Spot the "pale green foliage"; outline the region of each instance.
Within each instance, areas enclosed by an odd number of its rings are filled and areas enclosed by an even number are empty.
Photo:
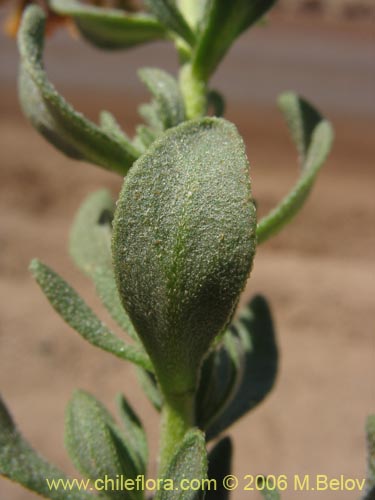
[[[146,5],[165,27],[176,33],[184,39],[188,44],[193,44],[195,40],[195,37],[193,32],[177,7],[175,0],[144,0]]]
[[[367,440],[368,458],[368,468],[366,488],[366,494],[363,500],[373,500],[375,493],[375,415],[371,415],[367,418],[366,427]]]
[[[254,251],[255,229],[255,209],[252,203],[247,161],[242,140],[234,126],[224,120],[208,118],[185,123],[165,133],[141,158],[134,166],[128,176],[121,193],[115,216],[113,247],[115,273],[123,303],[154,364],[164,391],[183,393],[194,389],[201,360],[216,335],[221,332],[228,322],[250,271]]]

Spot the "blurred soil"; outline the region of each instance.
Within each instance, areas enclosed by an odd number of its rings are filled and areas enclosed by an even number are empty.
[[[364,423],[367,414],[374,410],[374,220],[375,208],[374,185],[374,115],[340,112],[336,109],[329,114],[337,132],[335,148],[305,208],[284,233],[258,249],[254,269],[243,300],[256,293],[266,294],[272,306],[281,354],[280,372],[276,387],[266,402],[233,427],[230,432],[235,441],[234,472],[242,477],[246,474],[318,474],[363,478],[366,472],[365,459]],[[64,324],[49,306],[27,270],[30,259],[36,256],[50,265],[71,282],[108,323],[115,328],[95,297],[91,283],[77,272],[67,253],[68,230],[75,212],[84,197],[94,190],[106,186],[116,194],[121,184],[119,177],[64,158],[34,132],[18,111],[14,87],[3,85],[1,89],[0,142],[1,159],[0,180],[0,371],[1,391],[22,431],[34,446],[69,473],[75,474],[63,446],[64,409],[74,389],[79,387],[92,392],[113,410],[113,397],[119,391],[125,392],[142,417],[150,436],[151,456],[155,457],[157,446],[157,416],[139,390],[132,367],[89,346]],[[251,104],[251,113],[238,103],[229,107],[228,118],[237,124],[246,141],[252,170],[253,190],[262,215],[288,191],[298,173],[296,155],[278,112],[270,106]],[[90,115],[100,107],[118,111],[120,121],[126,120],[130,129],[135,123],[135,98],[125,101],[119,90],[105,94],[94,91],[70,93],[71,100]],[[296,493],[289,489],[284,498],[325,499],[358,498],[358,492]],[[0,479],[0,500],[30,500],[36,496]],[[256,493],[236,491],[235,499],[259,498]],[[149,475],[156,473],[154,461]]]

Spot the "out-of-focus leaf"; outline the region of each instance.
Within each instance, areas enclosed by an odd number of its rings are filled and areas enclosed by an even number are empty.
[[[129,451],[132,456],[134,462],[137,466],[137,471],[141,474],[145,474],[148,460],[148,448],[146,435],[141,422],[139,418],[123,395],[119,395],[117,398],[118,411],[123,425],[123,432]]]
[[[233,448],[232,441],[229,437],[224,437],[213,447],[208,456],[208,479],[215,479],[217,488],[208,490],[206,493],[205,500],[229,500],[230,496],[230,491],[224,488],[223,484],[223,480],[227,475],[231,474],[231,470],[232,452]]]
[[[165,28],[152,16],[141,13],[127,13],[118,9],[98,7],[86,4],[73,0],[50,0],[50,5],[57,13],[71,17],[74,19],[76,25],[83,37],[97,47],[105,49],[118,49],[129,48],[143,43],[166,38],[167,34]]]
[[[72,106],[63,99],[48,80],[43,65],[42,57],[44,38],[45,15],[42,9],[34,5],[27,8],[24,14],[18,38],[18,42],[21,59],[19,82],[19,92],[21,104],[24,112],[34,126],[45,138],[69,157],[90,162],[112,171],[125,175],[139,154],[134,148],[106,133],[96,125],[85,118],[82,114],[75,111]]]
[[[37,453],[33,449],[18,431],[2,399],[0,397],[0,474],[30,490],[46,498],[54,500],[93,500],[94,497],[83,491],[79,491],[77,487],[68,491],[61,487],[56,489],[48,486],[48,482],[68,479],[64,473],[56,467],[50,464]]]
[[[259,492],[265,500],[280,500],[280,494],[278,490],[276,489],[269,489],[267,486],[267,476],[258,476],[258,481],[257,488]]]
[[[260,220],[257,230],[258,244],[262,243],[282,229],[300,210],[304,204],[315,182],[318,173],[327,158],[332,146],[334,133],[331,124],[320,115],[307,101],[292,93],[284,93],[279,99],[279,106],[284,115],[292,137],[299,152],[301,167],[301,174],[297,183],[283,200],[270,213]]]
[[[107,190],[100,190],[91,194],[84,200],[77,213],[70,234],[70,253],[77,266],[94,281],[100,299],[111,315],[121,328],[128,333],[130,337],[139,342],[138,337],[130,320],[121,304],[114,277],[112,266],[111,247],[112,223],[115,206],[112,196]]]
[[[269,307],[265,299],[257,295],[241,312],[237,320],[230,325],[229,329],[235,337],[239,339],[245,354],[244,371],[236,392],[230,403],[207,430],[206,435],[208,440],[215,437],[252,409],[264,399],[273,387],[277,372],[278,355],[273,324]]]
[[[212,106],[214,111],[214,115],[218,117],[222,117],[224,115],[225,111],[225,100],[221,93],[218,92],[214,90],[211,90],[208,94],[208,99],[209,105],[211,105]]]
[[[366,427],[367,442],[368,458],[368,468],[366,486],[366,492],[363,500],[374,500],[375,496],[375,415],[371,415],[367,418]]]
[[[120,476],[134,479],[140,472],[133,460],[132,456],[113,419],[104,407],[91,395],[83,391],[76,391],[67,407],[66,420],[65,441],[68,452],[74,464],[80,472],[90,479],[115,479]],[[135,489],[131,491],[125,491],[108,488],[102,490],[106,498],[122,500],[126,499],[137,500],[143,497],[142,492]]]
[[[133,146],[131,140],[122,129],[114,116],[110,112],[106,111],[102,111],[100,114],[100,125],[101,129],[111,137],[120,142],[124,144],[124,148],[129,146],[134,149],[134,144]],[[137,153],[140,155],[140,152]]]
[[[184,101],[177,82],[173,77],[161,69],[153,68],[142,68],[139,72],[140,78],[145,84],[154,97],[157,107],[158,115],[163,125],[164,130],[173,127],[177,125],[185,120],[185,110]]]
[[[104,325],[76,292],[59,276],[49,268],[37,260],[33,260],[30,266],[31,272],[52,306],[65,322],[80,334],[86,340],[93,345],[113,354],[118,357],[129,361],[151,371],[152,371],[152,366],[148,357],[140,348],[127,344],[120,339]]]
[[[122,189],[114,218],[113,248],[114,268],[120,295],[123,303],[146,349],[153,361],[164,394],[182,394],[195,388],[198,369],[214,337],[224,329],[231,316],[249,273],[255,248],[255,209],[252,202],[247,160],[243,142],[235,127],[224,119],[207,118],[200,120],[186,122],[168,131],[150,147],[133,168]]]
[[[148,149],[158,136],[158,133],[156,133],[149,127],[142,125],[138,125],[136,128],[137,133],[135,138],[133,142],[136,147],[143,152],[144,152]]]
[[[139,382],[144,392],[155,409],[160,412],[163,404],[163,400],[162,395],[158,387],[156,379],[153,373],[151,373],[137,366],[137,374]]]
[[[191,480],[203,480],[207,478],[207,454],[205,446],[205,441],[204,434],[197,429],[193,429],[187,432],[182,442],[177,450],[168,467],[164,476],[168,480],[172,480],[175,486],[181,484],[181,480],[185,480],[185,487]],[[203,500],[204,496],[204,491],[194,491],[190,489],[186,491],[177,491],[174,489],[170,491],[158,490],[155,496],[155,500]]]
[[[177,7],[175,0],[144,0],[144,2],[153,14],[160,22],[163,26],[181,36],[189,45],[193,45],[195,42],[195,35]]]
[[[202,20],[205,13],[208,0],[190,1],[192,0],[177,0],[177,4],[182,14],[191,27],[196,30]]]
[[[193,70],[202,80],[207,80],[216,68],[218,64],[237,37],[244,31],[259,20],[274,4],[276,0],[207,0],[206,7],[200,27],[200,32],[197,37],[198,41],[195,49],[193,61]]]
[[[217,419],[220,414],[230,402],[238,387],[239,381],[241,380],[245,353],[242,344],[231,332],[227,332],[223,339],[222,345],[218,348],[213,350],[203,363],[200,379],[200,385],[196,395],[196,414],[197,424],[199,428],[204,429],[208,428],[213,420]]]

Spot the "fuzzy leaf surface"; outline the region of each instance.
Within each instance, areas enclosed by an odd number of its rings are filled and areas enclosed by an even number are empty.
[[[159,21],[166,28],[174,32],[183,38],[188,44],[193,45],[195,41],[195,36],[176,4],[176,0],[144,0],[145,5],[149,8],[151,12]]]
[[[267,302],[262,296],[256,296],[241,312],[237,320],[231,324],[229,329],[235,337],[239,339],[245,354],[244,367],[240,383],[235,394],[227,407],[211,425],[207,430],[207,440],[212,439],[226,429],[262,401],[272,389],[276,378],[278,361],[278,355],[272,318]]]
[[[317,174],[327,158],[332,146],[334,136],[331,124],[326,120],[305,100],[293,93],[285,93],[279,97],[279,106],[285,118],[293,140],[296,145],[300,157],[301,171],[300,177],[296,184],[275,209],[259,221],[257,232],[258,243],[262,243],[282,229],[302,208],[316,180]]]
[[[249,274],[255,249],[255,208],[252,201],[247,159],[243,142],[235,127],[224,119],[206,118],[184,123],[168,131],[150,147],[135,165],[121,192],[114,219],[113,248],[114,268],[122,302],[155,366],[160,384],[167,393],[181,394],[195,388],[197,371],[203,357],[215,336],[225,328]]]
[[[85,4],[74,0],[51,0],[50,3],[54,11],[60,14],[72,17],[78,29],[83,37],[97,47],[105,49],[120,49],[129,48],[143,43],[166,38],[166,31],[157,20],[155,17],[149,15],[136,13],[127,13],[119,9],[107,8],[103,8]]]
[[[65,322],[75,330],[86,340],[93,345],[113,354],[118,357],[132,362],[148,370],[153,370],[150,361],[146,354],[139,348],[135,346],[126,344],[104,325],[78,294],[58,275],[48,267],[37,260],[33,260],[30,266],[31,272],[52,306]]]
[[[175,485],[180,484],[183,479],[188,481],[197,480],[202,480],[207,478],[207,454],[205,446],[205,441],[204,434],[197,429],[193,429],[187,432],[180,446],[177,450],[168,467],[165,476],[166,479],[172,479]],[[173,489],[172,491],[165,491],[159,490],[155,496],[155,500],[203,500],[204,496],[204,491],[196,491],[190,490],[177,492]]]
[[[119,431],[112,417],[102,405],[92,396],[84,391],[76,391],[68,405],[66,415],[65,443],[69,454],[74,464],[80,472],[90,479],[102,479],[106,477],[114,480],[118,474],[129,478],[135,478],[139,472],[132,456]],[[142,492],[134,490],[126,492],[107,489],[104,494],[107,498],[122,500],[127,499],[135,500],[142,498]]]
[[[18,431],[4,403],[0,396],[0,474],[30,490],[46,498],[54,500],[94,500],[93,496],[85,492],[76,490],[69,491],[65,491],[61,488],[56,490],[49,487],[46,480],[67,480],[67,476],[63,472],[53,465],[49,463],[34,450]]]
[[[27,8],[24,14],[19,32],[18,43],[21,59],[19,82],[19,94],[21,105],[25,114],[36,129],[50,142],[69,157],[79,160],[87,161],[116,172],[124,176],[139,154],[131,145],[126,145],[121,141],[108,134],[73,109],[56,90],[49,81],[45,72],[42,59],[44,40],[45,15],[42,9],[35,5]]]
[[[197,45],[195,49],[193,61],[193,71],[206,81],[214,71],[219,63],[238,36],[261,18],[274,4],[276,0],[207,0],[205,13],[202,19]]]

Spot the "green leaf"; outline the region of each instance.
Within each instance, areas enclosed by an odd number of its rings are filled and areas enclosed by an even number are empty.
[[[166,132],[138,161],[124,184],[115,213],[113,240],[113,252],[115,273],[122,302],[155,366],[158,379],[164,393],[180,395],[195,388],[197,375],[202,359],[216,335],[224,329],[230,318],[250,271],[255,248],[255,208],[252,201],[247,161],[244,144],[235,127],[224,119],[207,118],[186,122]]]
[[[273,387],[277,373],[278,355],[273,324],[269,307],[265,299],[256,295],[240,314],[238,318],[229,328],[233,335],[240,340],[245,354],[245,362],[242,377],[232,401],[207,430],[207,441],[215,437],[252,409],[264,399]]]
[[[202,20],[193,59],[193,71],[201,79],[207,81],[237,37],[244,31],[261,19],[266,12],[274,5],[275,0],[208,0],[206,3],[206,10]]]
[[[211,105],[212,106],[214,111],[214,115],[218,117],[222,117],[224,115],[225,111],[225,100],[221,93],[217,92],[219,91],[212,90],[208,92],[208,99],[209,105]]]
[[[37,130],[50,142],[68,156],[78,160],[84,160],[124,175],[139,155],[133,147],[127,146],[121,141],[108,134],[85,118],[82,114],[75,111],[57,92],[47,78],[43,65],[42,56],[44,40],[45,15],[42,9],[35,5],[27,8],[24,14],[19,32],[18,42],[21,60],[19,83],[19,93],[21,105],[25,114]]]
[[[66,420],[65,441],[68,452],[76,468],[85,476],[93,480],[106,478],[116,480],[116,477],[123,476],[129,478],[135,478],[139,472],[136,465],[133,461],[132,456],[122,438],[120,432],[111,416],[103,406],[91,395],[83,391],[76,391],[67,407]],[[108,498],[121,500],[125,498],[137,500],[142,498],[142,492],[137,490],[129,491],[124,495],[124,491],[108,488],[103,494]]]
[[[123,431],[125,439],[134,462],[137,466],[137,471],[141,474],[145,475],[148,461],[148,448],[146,435],[140,420],[123,395],[119,395],[117,398],[118,411],[123,424]]]
[[[157,108],[157,114],[163,126],[163,130],[173,127],[177,125],[185,120],[185,110],[184,101],[177,82],[173,77],[161,69],[151,68],[142,68],[139,72],[140,78],[145,84],[154,97]]]
[[[100,114],[100,125],[101,129],[111,137],[123,144],[125,148],[129,147],[134,149],[134,145],[133,145],[131,140],[122,129],[114,116],[110,112],[106,111],[102,111]],[[138,157],[141,154],[138,150]]]
[[[242,375],[242,371],[244,360],[244,350],[242,345],[237,338],[234,337],[231,332],[227,332],[223,339],[222,345],[218,348],[213,350],[210,354],[204,361],[200,377],[200,384],[196,396],[196,413],[197,425],[202,429],[209,427],[211,422],[216,419],[230,402],[237,388]]]
[[[230,491],[229,491],[223,487],[223,480],[227,475],[231,474],[231,466],[233,446],[232,441],[229,437],[225,437],[219,441],[210,452],[208,456],[208,478],[216,481],[217,488],[208,490],[206,493],[205,500],[229,500],[230,496]]]
[[[70,253],[77,266],[94,281],[98,295],[112,317],[119,325],[125,331],[135,340],[139,342],[137,334],[129,318],[122,307],[115,280],[112,267],[111,245],[112,229],[112,223],[115,206],[112,196],[107,190],[99,190],[89,195],[84,201],[78,211],[73,224],[70,235]]]
[[[138,380],[145,394],[148,398],[151,403],[158,412],[160,412],[162,408],[163,403],[163,399],[160,391],[158,387],[156,379],[153,373],[151,373],[137,366],[137,374]]]
[[[371,415],[367,417],[366,428],[367,441],[368,459],[368,469],[366,487],[366,493],[363,500],[372,500],[375,498],[374,493],[375,495],[375,415]]]
[[[158,133],[156,133],[150,128],[146,126],[142,125],[138,125],[136,128],[137,133],[135,138],[133,142],[136,147],[143,152],[144,152],[148,149],[158,136]]]
[[[0,396],[0,474],[30,490],[46,498],[54,500],[87,500],[95,498],[82,490],[74,489],[68,491],[61,487],[57,489],[48,486],[48,481],[59,480],[63,481],[68,479],[62,471],[49,463],[38,454],[32,448],[19,432],[14,423],[4,403]]]
[[[149,8],[151,12],[160,22],[166,28],[181,36],[189,45],[193,45],[195,42],[195,35],[177,7],[175,0],[144,0],[145,5]]]
[[[191,488],[187,491],[176,491],[174,487],[169,491],[166,490],[169,487],[168,480],[172,480],[175,486],[181,484],[181,480],[185,480],[185,485],[188,485],[190,481],[195,480],[201,481],[207,478],[207,454],[205,446],[205,441],[204,434],[197,429],[193,429],[188,431],[166,470],[165,479],[163,485],[165,489],[157,492],[155,496],[155,500],[203,500],[204,496],[204,491],[193,491]]]
[[[30,265],[30,269],[34,277],[54,309],[64,320],[69,325],[91,344],[113,354],[118,357],[132,362],[144,368],[152,371],[152,366],[149,359],[145,353],[137,347],[127,344],[120,339],[104,325],[82,299],[64,280],[48,267],[35,259]]]
[[[118,9],[104,8],[87,5],[74,0],[50,0],[51,8],[59,14],[69,16],[73,18],[76,25],[83,37],[97,47],[105,49],[118,49],[129,48],[143,43],[166,38],[167,34],[165,29],[161,25],[154,17],[141,13],[127,13]]]
[[[280,494],[277,489],[268,489],[267,484],[267,476],[258,476],[258,483],[257,488],[259,492],[265,500],[280,500]]]
[[[284,93],[279,99],[279,105],[286,119],[290,132],[299,152],[301,167],[301,174],[297,183],[284,199],[266,216],[260,220],[257,230],[258,243],[262,243],[282,229],[300,210],[304,204],[315,182],[318,172],[327,158],[332,146],[334,133],[331,124],[327,121],[305,100],[292,93]]]

